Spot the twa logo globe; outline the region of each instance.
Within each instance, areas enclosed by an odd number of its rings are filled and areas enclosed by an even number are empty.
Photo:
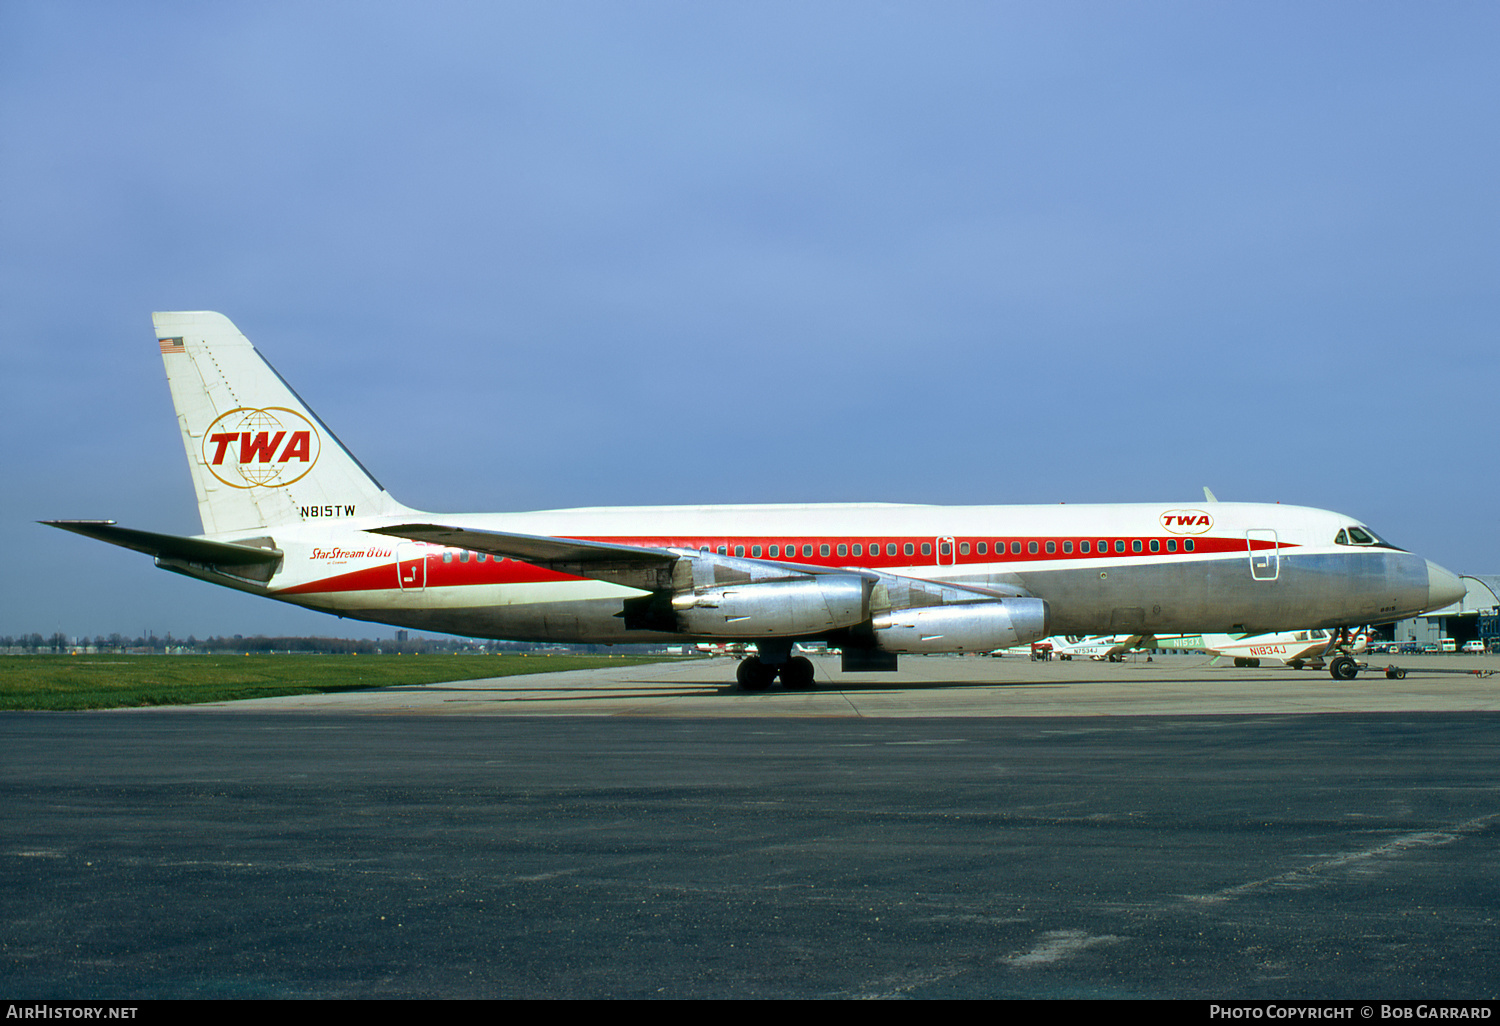
[[[1163,512],[1160,516],[1160,521],[1164,530],[1177,535],[1201,535],[1212,529],[1214,520],[1211,515],[1200,509],[1176,509]]]
[[[223,414],[213,422],[203,436],[203,462],[217,479],[235,488],[284,487],[303,478],[316,463],[321,447],[320,437],[312,423],[299,413],[285,408],[239,408]]]

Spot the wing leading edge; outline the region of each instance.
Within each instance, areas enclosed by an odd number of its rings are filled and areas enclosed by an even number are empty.
[[[723,555],[692,549],[674,549],[465,528],[450,525],[416,523],[369,529],[373,533],[514,559],[555,571],[655,591],[666,591],[824,575],[856,576],[876,584],[898,585],[903,593],[919,581],[942,593],[910,604],[945,604],[1030,596],[1021,588],[993,588],[896,575],[860,567],[836,567]]]

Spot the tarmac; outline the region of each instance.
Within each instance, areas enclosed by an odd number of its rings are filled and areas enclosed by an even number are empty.
[[[323,695],[297,696],[195,706],[199,710],[534,716],[851,717],[1087,716],[1440,711],[1500,711],[1500,676],[1481,678],[1474,671],[1500,672],[1500,656],[1362,656],[1368,667],[1352,682],[1334,681],[1326,670],[1294,670],[1277,664],[1245,669],[1201,655],[1155,655],[1149,660],[1138,654],[1118,663],[1083,660],[1034,661],[1025,657],[903,656],[899,673],[842,673],[837,656],[815,658],[817,688],[807,691],[742,692],[734,683],[735,659],[695,659],[623,668],[529,675]],[[1382,668],[1393,664],[1409,670],[1406,679],[1386,679]]]
[[[1167,656],[1118,664],[940,657],[904,659],[899,675],[841,675],[833,659],[819,659],[817,691],[741,693],[727,658],[173,709],[0,715],[0,997],[21,1001],[259,998],[1139,998],[1347,1002],[1355,1019],[1396,998],[1457,1006],[1500,998],[1500,680],[1438,670],[1495,668],[1488,657],[1404,658],[1404,681],[1369,672],[1340,683],[1324,672],[1210,666],[1202,656]]]

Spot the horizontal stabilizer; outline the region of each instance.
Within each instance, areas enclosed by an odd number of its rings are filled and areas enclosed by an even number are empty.
[[[52,520],[41,523],[151,555],[161,560],[174,560],[230,568],[243,568],[237,575],[268,579],[275,564],[281,560],[283,553],[276,548],[215,541],[199,538],[162,534],[120,527],[113,521],[81,520]]]

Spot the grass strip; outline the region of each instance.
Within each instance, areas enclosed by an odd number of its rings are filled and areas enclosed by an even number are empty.
[[[661,662],[670,657],[539,655],[236,655],[232,656],[82,655],[0,656],[0,711],[79,710],[189,704],[344,691]]]

